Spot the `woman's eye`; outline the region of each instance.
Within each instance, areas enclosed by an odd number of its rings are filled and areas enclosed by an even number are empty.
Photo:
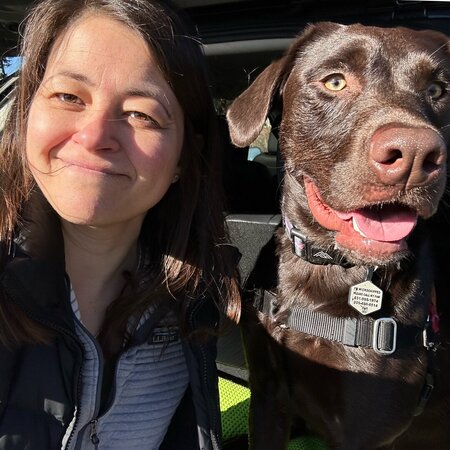
[[[136,120],[143,124],[147,126],[160,127],[159,123],[154,119],[150,116],[144,113],[137,111],[130,111],[129,113],[128,111],[128,116],[135,120]]]
[[[446,92],[446,90],[443,84],[438,82],[432,82],[427,88],[427,93],[429,97],[433,100],[437,100],[441,98]]]
[[[73,94],[65,93],[58,93],[54,95],[61,101],[61,102],[66,103],[83,104],[82,103],[81,99],[77,96]]]
[[[347,85],[347,83],[344,76],[340,74],[333,74],[323,80],[323,85],[324,83],[325,88],[331,91],[340,91],[344,89]]]

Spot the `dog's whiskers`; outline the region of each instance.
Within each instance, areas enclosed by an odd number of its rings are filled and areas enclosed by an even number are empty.
[[[439,47],[432,53],[431,54],[430,56],[432,57],[438,52],[449,45],[450,45],[450,40],[449,40],[443,44]]]

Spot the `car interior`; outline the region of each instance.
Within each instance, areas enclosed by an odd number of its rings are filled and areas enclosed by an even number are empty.
[[[225,118],[226,108],[256,77],[271,62],[281,56],[295,37],[307,24],[320,21],[331,21],[344,24],[357,23],[386,27],[403,26],[418,29],[433,29],[450,35],[450,1],[374,0],[271,0],[174,0],[174,4],[194,23],[203,44],[210,71],[212,89],[226,144],[224,187],[227,201],[225,215],[231,240],[242,254],[239,265],[243,287],[250,278],[259,277],[261,284],[276,277],[275,268],[265,255],[273,250],[273,235],[282,220],[279,211],[279,188],[284,173],[278,151],[277,130],[280,112],[272,111],[260,136],[247,148],[236,148],[230,143]],[[222,377],[244,386],[248,380],[239,329],[228,324],[219,341],[218,367]],[[15,56],[20,24],[31,1],[23,0],[0,0],[0,49],[4,57]],[[6,86],[0,95],[2,109],[12,88],[11,77],[4,77],[0,84]],[[241,448],[236,445],[228,448]]]

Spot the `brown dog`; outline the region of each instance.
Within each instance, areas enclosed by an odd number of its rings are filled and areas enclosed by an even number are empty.
[[[450,372],[448,351],[450,315],[450,243],[448,218],[441,218],[447,206],[442,200],[447,178],[447,148],[450,132],[450,48],[447,36],[436,32],[322,23],[308,27],[293,44],[284,57],[267,67],[248,89],[233,102],[227,114],[233,144],[245,147],[255,139],[273,105],[282,109],[278,140],[285,169],[281,209],[286,226],[277,233],[278,285],[274,296],[268,293],[245,314],[244,331],[252,392],[251,411],[251,447],[256,450],[286,449],[291,424],[301,417],[328,442],[331,448],[347,450],[374,449],[450,449]],[[438,327],[442,344],[437,347]]]

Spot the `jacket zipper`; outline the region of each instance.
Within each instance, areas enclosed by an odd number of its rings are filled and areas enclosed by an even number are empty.
[[[89,436],[95,450],[99,450],[100,439],[98,435],[97,427],[99,420],[107,414],[113,406],[116,396],[117,384],[116,386],[117,374],[120,360],[123,355],[123,352],[118,356],[114,370],[113,378],[113,382],[110,393],[109,398],[102,414],[98,415],[100,407],[100,401],[103,378],[104,359],[99,345],[82,323],[78,321],[85,334],[93,343],[99,358],[99,381],[101,382],[97,389],[97,394],[93,417],[88,424],[90,427],[90,432]],[[82,429],[86,430],[87,426]],[[73,429],[75,431],[75,425]],[[68,441],[69,444],[70,439]]]
[[[99,368],[94,411],[92,418],[88,424],[78,431],[85,433],[87,428],[90,427],[89,436],[95,450],[98,450],[100,441],[97,433],[98,415],[100,407],[100,401],[103,378],[103,366],[104,362],[101,350],[96,340],[84,326],[81,322],[76,319],[87,338],[91,340],[93,344],[98,357]],[[64,450],[69,448],[70,443],[76,430],[77,420],[75,420],[71,433]],[[81,403],[81,399],[78,395],[77,402],[78,407]],[[78,392],[81,392],[80,386]],[[81,375],[78,380],[81,380]]]
[[[95,450],[98,450],[100,441],[98,436],[97,433],[97,425],[98,419],[92,419],[90,423],[91,427],[90,434],[90,439],[93,445]]]
[[[72,428],[71,432],[67,440],[64,450],[70,448],[70,444],[72,440],[74,435],[74,431],[75,431],[78,424],[79,418],[79,406],[81,402],[80,394],[81,390],[81,381],[82,377],[81,376],[83,365],[84,357],[83,357],[81,366],[80,367],[80,371],[78,375],[77,386],[76,406],[75,419]]]
[[[117,370],[120,357],[117,361],[115,369],[114,368],[113,384],[111,388],[110,397],[108,401],[108,405],[104,411],[99,417],[98,412],[98,401],[96,404],[96,411],[93,419],[89,422],[90,428],[90,440],[94,446],[94,450],[98,450],[100,443],[100,439],[97,432],[97,427],[99,420],[107,414],[111,408],[114,402],[116,394],[116,386]]]

